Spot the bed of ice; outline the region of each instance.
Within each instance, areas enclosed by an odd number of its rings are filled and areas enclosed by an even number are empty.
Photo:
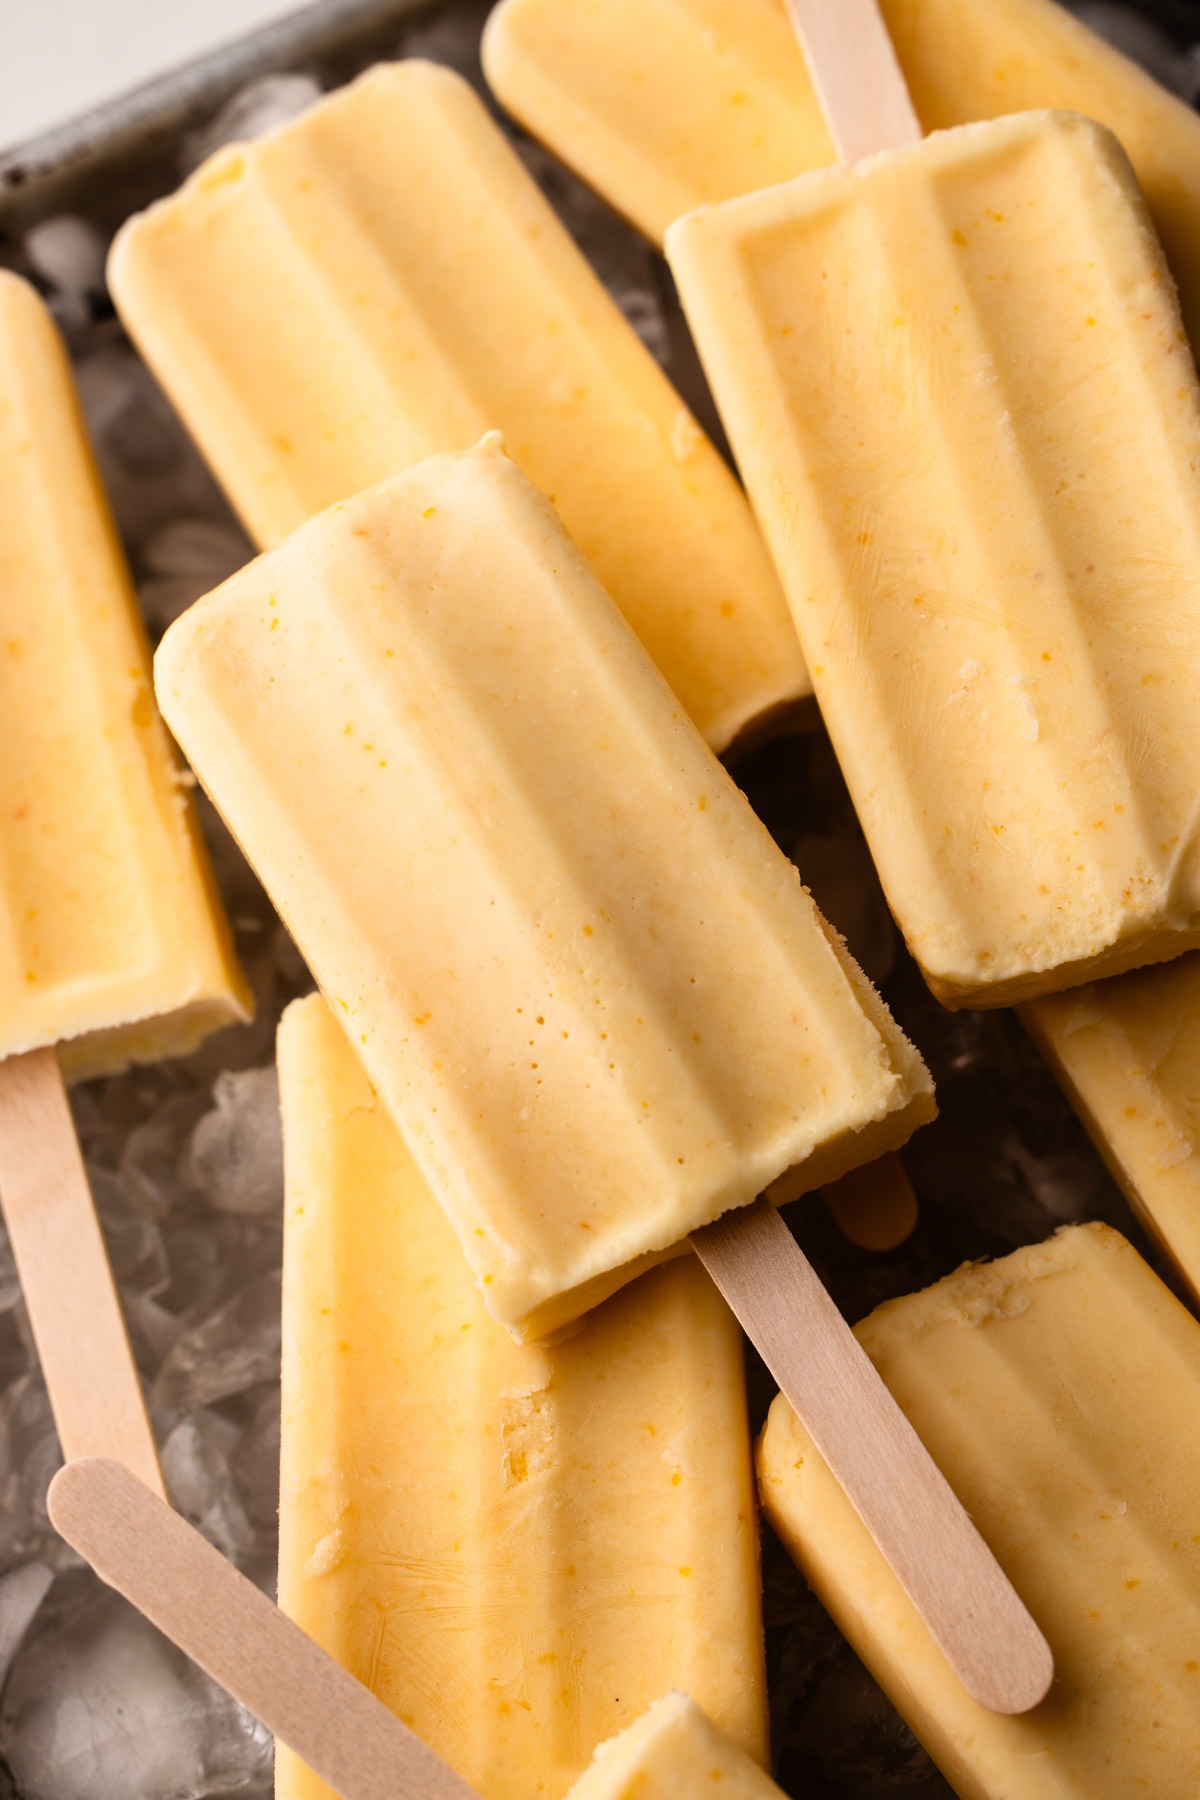
[[[89,1084],[75,1091],[75,1111],[176,1505],[268,1593],[275,1578],[279,1389],[282,1162],[272,1038],[282,1006],[311,984],[301,960],[235,848],[208,809],[204,814],[219,878],[259,1003],[255,1024],[220,1034],[191,1059]],[[922,1224],[907,1246],[885,1257],[852,1250],[817,1203],[791,1209],[792,1223],[850,1317],[942,1274],[965,1258],[1000,1253],[1070,1220],[1102,1216],[1141,1241],[1130,1216],[1013,1016],[945,1013],[932,1001],[897,940],[827,742],[817,733],[761,748],[734,771],[935,1070],[943,1116],[915,1140],[906,1159],[922,1202]],[[267,1734],[82,1567],[48,1527],[43,1495],[60,1458],[6,1242],[0,1237],[0,1800],[182,1800],[270,1794],[272,1753]],[[104,239],[87,218],[53,217],[28,232],[22,251],[72,344],[89,420],[152,634],[247,559],[251,547],[114,319],[103,290]],[[947,1788],[767,1532],[764,1544],[765,1599],[778,1778],[798,1800],[936,1800]],[[534,145],[521,150],[637,329],[709,423],[712,419],[663,266],[647,247]],[[306,106],[322,88],[320,69],[267,77],[235,95],[209,124],[179,144],[180,175],[224,141],[256,134]],[[1190,101],[1200,92],[1200,58],[1126,7],[1092,3],[1075,7]],[[486,4],[462,0],[412,25],[396,52],[426,54],[478,79],[475,45]],[[772,1392],[764,1371],[751,1366],[752,1407],[759,1422]]]

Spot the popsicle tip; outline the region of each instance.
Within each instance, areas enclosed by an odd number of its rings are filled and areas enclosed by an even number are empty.
[[[499,4],[493,6],[484,24],[480,44],[480,57],[486,81],[506,106],[508,102],[503,92],[508,65],[506,54],[509,47],[508,32],[510,7],[507,0],[499,0]]]
[[[711,203],[703,203],[668,224],[664,233],[663,243],[664,253],[669,262],[676,246],[686,242],[692,223],[698,215],[702,215],[712,210]]]
[[[0,299],[8,301],[15,305],[25,305],[35,296],[36,291],[28,280],[14,270],[3,268],[0,271]]]
[[[52,1478],[47,1495],[47,1510],[50,1521],[60,1536],[75,1547],[72,1533],[76,1530],[82,1506],[90,1508],[91,1498],[98,1489],[110,1485],[114,1474],[132,1479],[113,1459],[97,1456],[85,1456],[68,1461]]]
[[[992,1641],[991,1652],[986,1659],[973,1659],[974,1666],[968,1671],[959,1665],[958,1672],[972,1698],[991,1712],[1007,1716],[1021,1715],[1034,1709],[1047,1697],[1055,1675],[1053,1655],[1044,1636],[1027,1612],[1022,1608],[1024,1617],[1017,1620],[1005,1643]]]

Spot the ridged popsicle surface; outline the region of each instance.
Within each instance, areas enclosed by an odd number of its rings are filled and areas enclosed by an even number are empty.
[[[1200,936],[1200,748],[1193,725],[1200,664],[1200,393],[1171,283],[1127,162],[1111,134],[1072,114],[1030,114],[937,135],[920,145],[701,211],[671,228],[668,250],[732,441],[784,581],[827,724],[893,910],[934,991],[948,1004],[1003,1004],[1181,953]]]
[[[1028,1003],[1021,1017],[1074,1105],[1097,1148],[1148,1231],[1156,1237],[1195,1296],[1200,1300],[1200,955],[1193,954],[1163,966],[1138,971]]]
[[[934,1109],[925,1067],[818,913],[786,859],[693,727],[544,500],[493,442],[474,451],[434,460],[323,515],[186,613],[164,638],[155,669],[161,705],[198,773],[253,862],[458,1233],[494,1316],[519,1329],[545,1331],[577,1314],[729,1206],[746,1203],[797,1162],[815,1186],[903,1141]]]
[[[112,291],[126,323],[260,545],[273,545],[316,512],[437,452],[466,449],[491,428],[503,431],[511,455],[553,501],[570,532],[705,736],[721,750],[745,727],[812,693],[786,605],[747,503],[731,473],[600,282],[471,88],[448,70],[414,61],[380,66],[270,137],[220,152],[177,193],[127,224],[109,265]]]
[[[0,271],[0,1058],[62,1042],[63,1064],[72,1075],[90,1075],[193,1048],[209,1031],[249,1016],[250,998],[236,961],[178,764],[153,702],[149,651],[132,588],[91,455],[64,347],[42,302],[25,282]]]
[[[314,996],[289,1008],[279,1037],[286,1173],[280,1603],[490,1800],[559,1799],[601,1741],[634,1721],[672,1679],[686,1684],[741,1749],[761,1761],[767,1749],[754,1494],[739,1329],[694,1257],[652,1271],[601,1306],[561,1345],[518,1346],[484,1311],[453,1233],[323,1000]],[[281,1750],[277,1800],[327,1800],[329,1789]]]
[[[669,224],[694,208],[769,187],[837,160],[782,0],[500,0],[484,32],[484,62],[490,85],[515,116],[655,241],[661,241]],[[1114,130],[1129,154],[1180,289],[1185,319],[1195,340],[1200,330],[1200,120],[1190,107],[1053,0],[879,0],[922,126],[929,132],[1037,108],[1077,110]]]
[[[989,1265],[968,1265],[923,1293],[885,1304],[857,1328],[861,1340],[1047,1636],[1055,1657],[1055,1682],[1045,1702],[1021,1717],[988,1713],[965,1694],[784,1400],[775,1401],[759,1451],[760,1489],[767,1514],[817,1593],[964,1800],[1123,1800],[1142,1791],[1162,1800],[1190,1800],[1200,1783],[1200,1539],[1196,1507],[1200,1474],[1200,1326],[1118,1233],[1096,1225],[1074,1227]]]

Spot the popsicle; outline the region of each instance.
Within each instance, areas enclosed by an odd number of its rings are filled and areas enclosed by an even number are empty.
[[[1179,1275],[1200,1303],[1200,957],[1191,955],[1165,966],[1136,972],[1029,1003],[1022,1011],[1023,1021],[1046,1058],[1141,1222],[1169,1255]]]
[[[348,1800],[479,1800],[479,1796],[364,1686],[309,1638],[193,1529],[119,1465],[103,1459],[84,1459],[61,1469],[50,1486],[49,1509],[54,1526],[97,1572],[277,1735],[277,1749],[288,1744]],[[691,1800],[718,1784],[729,1800],[778,1800],[780,1789],[683,1694],[670,1693],[612,1743],[604,1745],[567,1800]]]
[[[766,1720],[754,1494],[739,1329],[695,1257],[677,1260],[644,1276],[593,1312],[575,1335],[554,1346],[519,1346],[483,1309],[453,1233],[323,999],[313,996],[288,1008],[278,1039],[287,1174],[279,1604],[320,1644],[361,1679],[489,1800],[562,1795],[602,1741],[660,1696],[665,1674],[687,1686],[745,1754],[766,1758]],[[277,1757],[276,1800],[328,1800],[330,1790],[289,1752]]]
[[[1161,1800],[1191,1800],[1200,1785],[1200,1549],[1195,1498],[1200,1489],[1200,1327],[1117,1232],[1094,1225],[1066,1228],[1046,1244],[1024,1248],[990,1265],[969,1265],[922,1293],[884,1304],[857,1328],[862,1342],[1006,1567],[1027,1594],[1056,1654],[1056,1683],[1042,1706],[1018,1720],[987,1714],[964,1695],[784,1401],[775,1401],[760,1447],[760,1488],[767,1515],[824,1603],[963,1800],[1106,1800],[1146,1792]]]
[[[661,242],[669,223],[695,208],[772,186],[836,160],[833,146],[782,0],[502,0],[489,17],[482,45],[488,83],[511,113],[654,241]],[[920,120],[927,132],[1043,107],[1078,111],[1113,129],[1129,154],[1181,293],[1184,317],[1194,337],[1200,332],[1200,121],[1192,110],[1052,0],[881,0],[881,7]]]
[[[167,718],[282,912],[361,1061],[458,1236],[492,1316],[525,1338],[560,1327],[690,1240],[809,1422],[977,1693],[1021,1705],[1049,1679],[1040,1638],[869,1365],[762,1189],[800,1164],[814,1186],[898,1144],[933,1108],[926,1070],[668,689],[545,500],[490,438],[473,451],[433,459],[317,518],[177,620],[157,653],[157,687]]]
[[[1200,395],[1171,283],[1126,158],[1109,132],[1070,113],[1024,114],[904,143],[903,91],[871,0],[826,9],[794,3],[830,41],[819,47],[826,105],[849,144],[863,146],[896,103],[884,139],[904,147],[687,216],[668,232],[668,253],[736,454],[785,583],[822,710],[893,911],[933,991],[948,1007],[1004,1005],[1180,954],[1200,938],[1200,880],[1195,847],[1200,754],[1191,714],[1200,665],[1200,601],[1190,574],[1200,549]]]
[[[473,450],[432,460],[320,516],[177,620],[157,653],[156,681],[163,712],[201,779],[267,884],[377,1089],[454,1224],[493,1317],[528,1336],[568,1322],[729,1207],[744,1204],[799,1163],[813,1186],[905,1140],[933,1111],[928,1074],[858,970],[825,930],[790,866],[696,734],[547,505],[493,437]]]
[[[99,1578],[122,1595],[275,1734],[278,1743],[293,1747],[346,1800],[478,1800],[479,1796],[359,1682],[310,1639],[190,1525],[120,1464],[103,1457],[69,1462],[51,1481],[47,1507],[56,1530],[92,1567]]]
[[[33,288],[0,270],[0,623],[2,627],[0,781],[8,804],[0,817],[4,907],[0,954],[0,1055],[11,1056],[58,1043],[69,1075],[86,1078],[195,1048],[209,1031],[247,1016],[248,994],[235,962],[180,771],[152,702],[150,660],[139,615],[90,453],[63,344]]]
[[[555,503],[565,524],[700,728],[717,750],[811,692],[787,608],[746,501],[727,467],[606,292],[472,89],[447,69],[415,61],[380,66],[269,137],[219,152],[176,194],[130,222],[117,237],[110,264],[110,286],[123,319],[260,545],[272,545],[317,511],[436,452],[466,449],[491,427],[504,430],[512,456]]]
[[[177,763],[153,704],[148,647],[88,446],[64,348],[32,287],[0,271],[0,891],[0,1197],[65,1454],[105,1451],[125,1458],[147,1481],[160,1481],[152,1439],[60,1073],[90,1075],[192,1049],[210,1030],[249,1016],[250,998],[237,967]]]
[[[712,1722],[687,1694],[673,1691],[654,1704],[642,1718],[599,1749],[591,1766],[572,1788],[567,1800],[710,1800],[715,1791],[725,1800],[783,1800],[782,1790]]]

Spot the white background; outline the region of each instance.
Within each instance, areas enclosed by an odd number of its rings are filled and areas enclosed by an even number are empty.
[[[295,9],[295,0],[0,0],[0,149],[9,148],[103,100]]]

